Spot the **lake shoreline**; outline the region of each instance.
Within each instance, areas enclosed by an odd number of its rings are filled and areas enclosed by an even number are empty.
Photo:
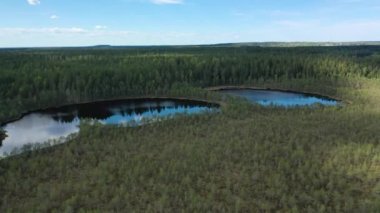
[[[191,101],[204,104],[210,104],[219,107],[223,106],[225,103],[221,101],[212,101],[205,99],[181,97],[160,96],[154,97],[156,96],[144,96],[140,97],[121,97],[105,99],[98,99],[91,101],[85,101],[74,103],[69,103],[55,106],[51,106],[43,108],[35,109],[26,111],[22,113],[17,118],[7,120],[2,122],[0,120],[0,128],[4,127],[6,124],[17,121],[21,119],[28,114],[46,110],[51,109],[55,109],[70,106],[85,104],[106,102],[111,101],[118,101],[149,100],[169,100],[176,101],[174,100],[185,101]],[[258,90],[264,90],[284,92],[289,92],[298,94],[302,94],[310,96],[314,96],[322,98],[334,100],[343,103],[348,104],[352,104],[352,101],[343,100],[338,97],[327,95],[316,92],[308,92],[286,89],[277,88],[269,87],[264,87],[246,86],[240,85],[236,86],[232,85],[225,85],[221,86],[206,87],[202,89],[211,92],[215,91],[230,90],[239,90],[243,89]]]
[[[294,90],[285,89],[268,87],[264,87],[246,86],[240,86],[226,85],[224,86],[220,86],[208,87],[204,88],[205,90],[210,91],[214,91],[233,90],[241,90],[245,89],[250,90],[271,91],[285,92],[290,93],[301,94],[309,96],[313,96],[321,98],[334,100],[343,103],[348,104],[352,104],[352,102],[344,100],[338,97],[322,94],[321,94],[317,92],[306,92]]]
[[[158,97],[150,96],[144,96],[142,97],[130,97],[122,98],[122,97],[106,99],[99,99],[92,101],[85,101],[69,104],[64,104],[56,106],[53,106],[42,108],[31,110],[29,110],[20,114],[20,116],[15,117],[17,118],[7,120],[3,122],[0,122],[0,128],[2,128],[6,125],[10,123],[15,122],[20,120],[25,116],[29,114],[52,109],[56,109],[65,107],[81,105],[85,104],[98,103],[117,101],[143,101],[141,100],[156,101],[154,100],[161,101],[165,100],[172,101],[187,101],[192,102],[198,104],[204,104],[213,106],[220,107],[224,104],[223,103],[219,101],[212,101],[204,99],[199,99],[195,98],[195,99],[183,97],[168,97],[162,96]]]

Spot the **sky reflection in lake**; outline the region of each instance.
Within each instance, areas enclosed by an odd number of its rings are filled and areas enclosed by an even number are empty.
[[[150,100],[134,100],[101,102],[69,106],[36,112],[26,115],[20,120],[6,124],[3,128],[7,133],[8,137],[4,140],[0,149],[0,156],[10,152],[16,148],[20,148],[27,144],[43,143],[49,140],[55,140],[79,132],[79,125],[82,119],[89,119],[97,121],[103,124],[124,125],[141,125],[145,121],[149,122],[157,118],[166,118],[171,117],[177,114],[196,114],[214,111],[217,107],[216,105],[193,101],[177,100],[167,100],[154,99]]]
[[[317,96],[313,96],[305,94],[300,93],[286,92],[270,90],[265,90],[243,89],[232,89],[230,90],[221,90],[222,93],[245,98],[250,101],[258,103],[264,106],[268,106],[272,105],[288,107],[303,106],[309,106],[315,104],[319,104],[329,106],[334,106],[339,103],[335,100],[330,99]]]

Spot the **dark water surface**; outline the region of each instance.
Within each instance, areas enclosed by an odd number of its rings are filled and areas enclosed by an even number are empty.
[[[215,111],[218,107],[217,105],[203,102],[186,100],[168,99],[143,99],[139,100],[125,100],[98,102],[68,106],[33,112],[25,115],[19,120],[6,124],[3,128],[7,133],[8,137],[4,140],[0,149],[0,156],[11,153],[15,148],[19,149],[25,145],[30,144],[43,143],[50,140],[55,140],[69,136],[71,134],[79,132],[79,125],[82,119],[88,119],[105,124],[127,125],[130,126],[141,125],[147,122],[151,122],[161,118],[169,118],[177,114],[196,114]]]
[[[258,103],[264,106],[268,106],[273,105],[287,107],[306,106],[310,106],[315,104],[319,104],[327,106],[335,106],[339,104],[339,101],[328,98],[315,95],[303,94],[305,93],[288,92],[272,90],[245,89],[227,89],[225,90],[220,90],[220,92],[226,94],[245,98],[252,102]]]

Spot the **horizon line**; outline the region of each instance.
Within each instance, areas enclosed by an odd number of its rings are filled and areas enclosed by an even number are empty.
[[[81,45],[73,46],[69,45],[65,46],[22,46],[4,47],[0,47],[0,49],[38,49],[61,48],[82,48],[105,47],[181,47],[204,46],[211,46],[232,45],[250,45],[260,47],[260,44],[299,44],[298,47],[307,46],[314,46],[306,44],[312,44],[321,45],[326,44],[326,46],[345,46],[346,43],[348,47],[349,46],[353,46],[380,45],[380,40],[376,41],[377,40],[359,41],[361,40],[357,41],[269,41],[235,42],[216,43],[184,44],[154,44],[122,45],[101,44],[87,45]]]

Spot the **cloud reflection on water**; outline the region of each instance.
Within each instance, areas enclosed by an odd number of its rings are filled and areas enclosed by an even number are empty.
[[[31,144],[42,143],[47,141],[69,136],[71,134],[79,132],[79,125],[82,119],[87,119],[94,120],[104,124],[116,124],[126,125],[130,124],[137,125],[141,125],[143,121],[158,118],[167,118],[179,114],[197,114],[205,112],[212,111],[213,106],[207,104],[195,103],[188,101],[155,100],[149,101],[137,100],[139,101],[114,101],[93,103],[56,108],[30,114],[17,121],[7,124],[4,128],[8,136],[3,142],[3,144],[0,148],[0,156],[10,152],[16,148],[20,148],[27,144]]]

